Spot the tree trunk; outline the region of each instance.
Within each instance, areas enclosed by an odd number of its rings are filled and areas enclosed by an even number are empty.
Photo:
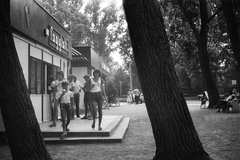
[[[213,106],[217,104],[220,98],[216,83],[214,78],[213,77],[213,76],[209,62],[209,59],[207,51],[207,32],[205,33],[203,33],[197,41],[198,45],[198,52],[200,61],[201,71],[202,69],[203,82],[206,86],[209,98],[209,104],[208,108],[213,108]]]
[[[4,9],[3,0],[0,3],[0,34],[1,32],[0,41],[0,75],[1,73],[0,93],[1,111],[5,128],[6,130],[8,141],[13,159],[30,160],[47,160],[51,159],[51,158],[46,149],[43,138],[41,134],[40,127],[36,118],[34,110],[28,92],[26,83],[20,63],[18,57],[15,47],[12,34],[11,29],[8,18]]]
[[[228,31],[228,33],[230,40],[237,64],[238,83],[239,91],[240,91],[239,79],[240,75],[240,33],[238,32],[239,26],[235,13],[235,10],[233,5],[233,1],[231,0],[222,0],[222,4],[223,8],[224,16],[226,20]]]
[[[178,0],[178,4],[182,10],[190,26],[191,27],[196,38],[198,49],[198,54],[203,78],[203,82],[206,86],[209,98],[209,102],[210,102],[208,107],[211,108],[218,103],[218,102],[220,98],[215,79],[214,80],[213,76],[209,62],[209,60],[207,48],[207,42],[208,26],[209,20],[208,15],[207,4],[206,0],[199,0],[200,15],[201,23],[201,28],[200,33],[198,30],[188,12],[186,11],[187,9],[184,5],[182,0]]]
[[[123,4],[125,12],[132,44],[134,56],[136,63],[139,76],[146,103],[147,109],[150,119],[156,144],[156,152],[153,159],[167,160],[172,159],[184,160],[188,159],[195,160],[207,160],[211,159],[207,153],[204,150],[197,133],[190,115],[186,102],[180,89],[172,60],[172,56],[170,52],[170,48],[163,22],[163,18],[157,0],[124,0]]]
[[[216,81],[213,76],[211,68],[209,62],[209,60],[207,48],[207,42],[208,26],[209,18],[208,20],[208,15],[207,4],[206,0],[199,0],[200,6],[201,27],[200,36],[196,35],[197,39],[198,49],[199,54],[200,64],[202,70],[202,74],[204,78],[204,81],[206,85],[209,98],[209,104],[208,108],[212,108],[213,106],[217,104],[220,98],[218,90],[216,83]]]

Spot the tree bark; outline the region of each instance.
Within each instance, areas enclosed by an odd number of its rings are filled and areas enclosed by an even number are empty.
[[[228,33],[230,40],[237,64],[238,84],[239,90],[240,92],[240,79],[239,81],[240,73],[240,35],[238,31],[239,27],[235,13],[234,5],[232,0],[222,0],[222,4],[223,8],[224,16],[226,20],[227,25]]]
[[[182,92],[179,85],[172,60],[172,56],[170,52],[170,48],[165,29],[162,14],[157,0],[123,0],[123,4],[133,49],[134,56],[140,80],[146,103],[147,109],[150,119],[156,144],[156,152],[153,159],[167,160],[172,159],[184,160],[188,159],[195,160],[211,160],[210,156],[205,151],[201,143],[195,128]]]
[[[8,141],[13,159],[30,160],[50,160],[51,158],[46,149],[39,125],[35,115],[34,109],[28,93],[26,82],[23,73],[18,57],[15,47],[12,34],[11,29],[8,18],[4,9],[3,0],[0,3],[0,35],[0,75],[1,79],[0,88],[0,98],[1,106],[0,104],[4,125],[6,130]]]

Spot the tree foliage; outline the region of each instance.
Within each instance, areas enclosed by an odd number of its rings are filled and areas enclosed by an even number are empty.
[[[174,59],[175,65],[179,79],[184,80],[179,82],[183,88],[187,89],[187,92],[199,92],[204,89],[205,84],[198,80],[203,79],[202,75],[202,70],[200,64],[200,60],[198,54],[198,48],[196,39],[194,35],[194,32],[191,28],[183,12],[176,1],[169,1],[161,1],[161,4],[165,19],[165,24],[170,41],[171,49]],[[209,62],[212,72],[213,76],[217,83],[217,85],[221,92],[226,92],[229,90],[230,82],[230,77],[224,74],[229,73],[229,69],[235,70],[233,66],[229,67],[229,64],[234,64],[234,61],[232,61],[232,52],[229,46],[229,41],[228,37],[226,33],[226,26],[225,21],[223,17],[221,5],[218,1],[207,1],[208,17],[208,28],[207,47]],[[185,10],[186,14],[191,17],[197,29],[201,30],[201,19],[199,18],[200,14],[199,5],[198,1],[184,1],[183,3]],[[184,77],[187,76],[188,78]]]
[[[118,10],[115,3],[110,4],[108,7],[101,7],[105,0],[98,0],[90,1],[85,5],[84,0],[38,0],[49,13],[63,26],[73,35],[72,40],[72,46],[80,46],[89,45],[93,47],[96,52],[108,62],[113,60],[109,56],[114,50],[115,48],[113,44],[116,42],[116,36],[114,28],[115,24],[118,20],[117,15]]]

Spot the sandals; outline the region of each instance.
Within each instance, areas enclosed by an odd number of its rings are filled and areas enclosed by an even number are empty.
[[[49,125],[49,127],[56,127],[56,124],[55,123],[51,123],[53,124]]]
[[[65,133],[63,133],[60,138],[60,139],[64,139],[67,135],[67,133],[63,134]]]

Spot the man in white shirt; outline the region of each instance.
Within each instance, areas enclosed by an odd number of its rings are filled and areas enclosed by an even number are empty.
[[[134,95],[135,99],[135,103],[138,104],[140,96],[140,92],[141,93],[138,89],[134,89],[132,92]]]
[[[80,94],[81,90],[83,87],[80,81],[78,81],[76,76],[75,75],[73,76],[74,80],[74,84],[75,82],[74,87],[74,101],[76,105],[76,114],[77,118],[80,118],[79,107],[80,98]]]

